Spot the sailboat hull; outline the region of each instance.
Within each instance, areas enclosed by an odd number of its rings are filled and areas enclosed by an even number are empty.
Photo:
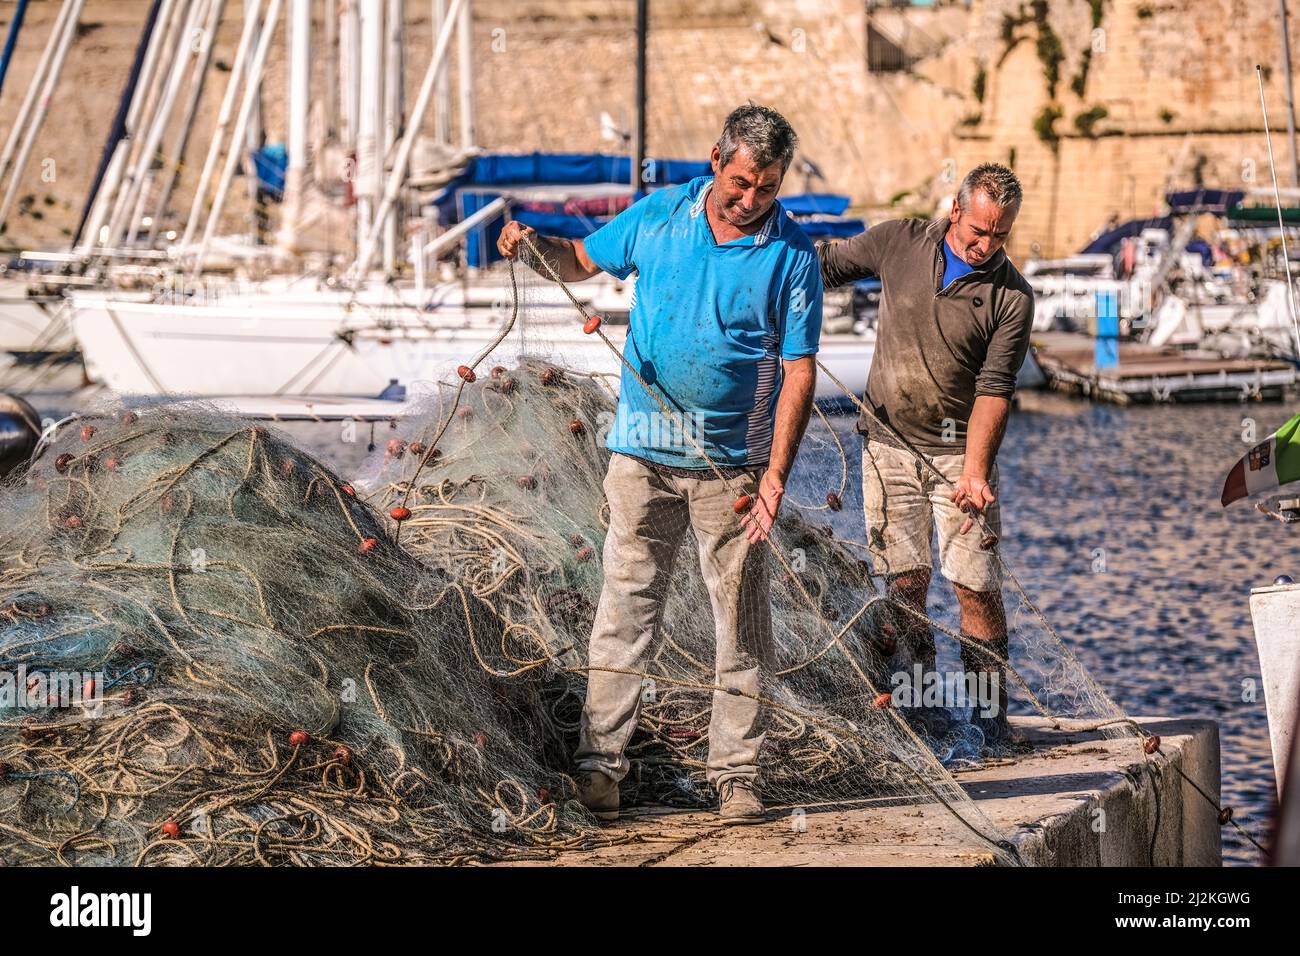
[[[507,317],[504,309],[462,308],[427,314],[408,307],[360,306],[349,311],[332,302],[232,302],[196,306],[124,301],[107,294],[86,293],[73,296],[72,325],[90,376],[120,394],[211,396],[249,395],[376,396],[394,380],[411,387],[447,379],[459,364],[469,364],[494,342]],[[490,352],[489,364],[512,365],[523,355],[547,358],[579,371],[618,376],[619,361],[597,336],[585,335],[576,321],[557,320],[520,325]],[[857,395],[863,391],[875,346],[871,335],[839,334],[823,336],[820,360]],[[818,399],[843,398],[842,392],[825,376],[820,376]],[[603,330],[620,347],[627,327],[608,323]]]

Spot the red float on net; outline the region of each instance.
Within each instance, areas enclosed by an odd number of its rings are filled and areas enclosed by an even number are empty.
[[[162,831],[165,838],[171,839],[175,839],[179,838],[181,830],[179,824],[174,820],[168,820],[162,826]]]
[[[96,432],[95,426],[87,424],[88,425],[83,426],[80,432],[80,437],[83,442],[88,442],[92,439]]]
[[[460,365],[457,370],[458,376],[468,383],[473,383],[476,379],[476,375],[473,369],[465,365]]]
[[[601,315],[593,314],[587,320],[584,324],[583,328],[584,334],[592,334],[599,328],[602,323]]]
[[[396,506],[390,510],[390,517],[394,520],[399,522],[409,519],[411,515],[411,511],[407,508],[402,506]]]
[[[360,542],[357,549],[362,553],[367,553],[375,549],[378,545],[378,540],[373,537],[367,537]]]
[[[311,743],[311,735],[305,731],[301,730],[294,730],[289,736],[289,742],[291,746],[298,747],[305,746]]]
[[[751,508],[753,501],[752,497],[748,495],[742,495],[736,499],[733,505],[733,511],[737,514],[742,514],[746,512]]]

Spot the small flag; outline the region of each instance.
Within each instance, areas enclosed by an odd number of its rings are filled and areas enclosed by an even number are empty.
[[[1271,436],[1251,449],[1231,470],[1224,485],[1221,500],[1224,507],[1236,500],[1300,479],[1300,414],[1290,420]]]

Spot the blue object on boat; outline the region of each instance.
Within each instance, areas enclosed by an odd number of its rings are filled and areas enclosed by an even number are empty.
[[[561,153],[533,152],[524,154],[492,154],[476,157],[447,188],[458,189],[470,186],[540,184],[573,185],[630,182],[632,161],[630,156],[592,153]],[[685,182],[710,171],[710,163],[684,160],[647,159],[642,181],[648,186],[659,186]]]
[[[1196,190],[1172,192],[1166,194],[1165,199],[1173,213],[1180,214],[1197,212],[1225,214],[1232,207],[1241,203],[1245,196],[1244,191],[1232,190],[1210,189],[1201,188]]]
[[[1080,255],[1111,253],[1116,245],[1123,239],[1140,235],[1142,231],[1148,228],[1172,229],[1172,218],[1167,216],[1148,219],[1128,221],[1102,233],[1081,250]]]
[[[277,201],[282,200],[287,166],[287,148],[282,144],[270,144],[251,152],[251,157],[261,188]]]
[[[1095,366],[1099,369],[1117,368],[1119,364],[1119,329],[1118,296],[1116,291],[1096,291],[1095,296],[1097,312],[1097,332],[1095,348]]]
[[[859,234],[867,229],[865,220],[854,218],[849,219],[824,219],[796,220],[801,228],[809,238],[815,239],[826,238],[848,238]]]
[[[813,215],[841,216],[850,205],[850,197],[838,194],[816,193],[808,193],[779,198],[785,210],[796,216]]]
[[[399,383],[399,379],[393,378],[379,395],[378,400],[395,401],[404,401],[407,396],[407,390],[405,386]]]

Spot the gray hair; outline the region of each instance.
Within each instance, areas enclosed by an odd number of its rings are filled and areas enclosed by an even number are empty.
[[[1010,168],[997,163],[984,163],[971,170],[962,181],[958,193],[958,203],[961,208],[968,208],[973,195],[977,191],[981,191],[997,206],[1004,209],[1020,203],[1023,197],[1023,189],[1018,179]]]
[[[758,168],[765,168],[779,161],[783,173],[790,167],[799,139],[787,120],[777,111],[751,102],[734,110],[727,118],[717,145],[721,154],[721,166],[726,167],[741,146],[745,146]]]

